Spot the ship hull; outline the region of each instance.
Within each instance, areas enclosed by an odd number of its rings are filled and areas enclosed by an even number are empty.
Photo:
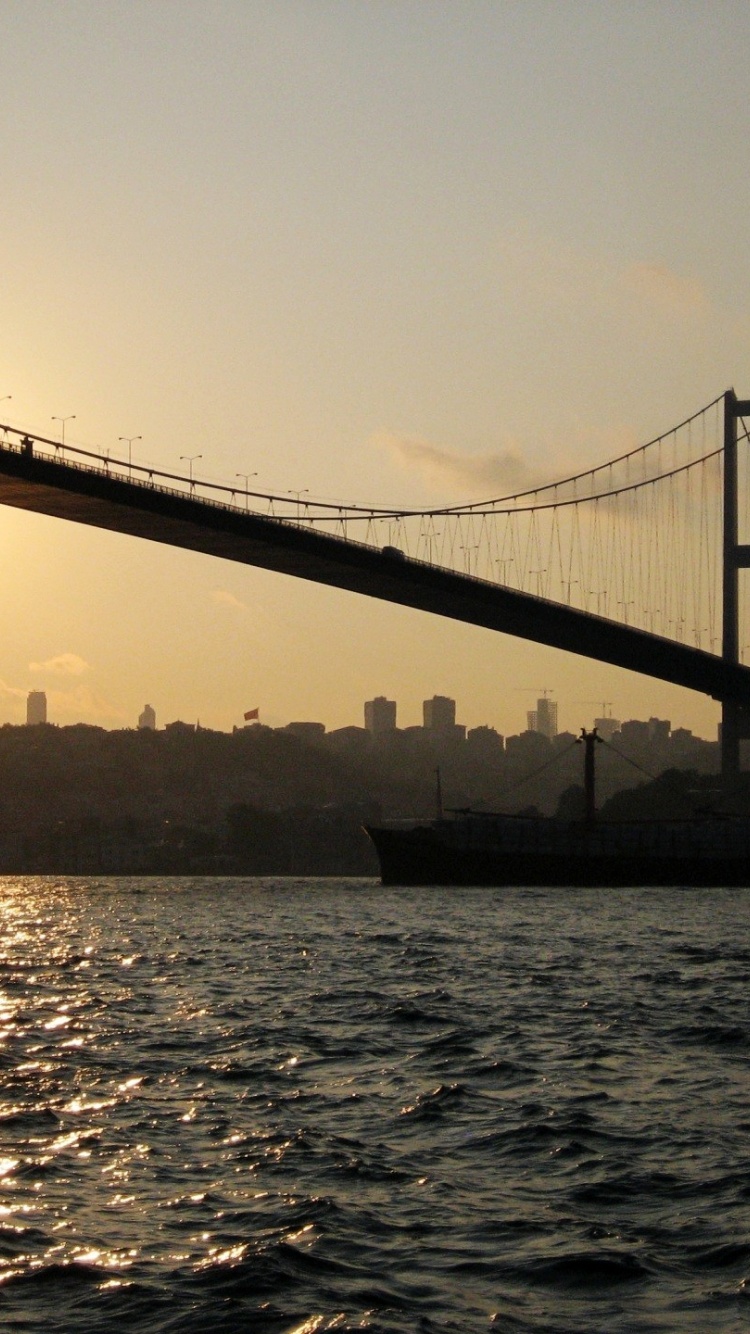
[[[512,851],[501,848],[464,846],[444,840],[433,828],[399,829],[368,827],[367,831],[377,849],[383,885],[424,885],[501,887],[512,886],[607,887],[654,886],[703,887],[744,887],[750,885],[750,857],[722,854],[698,856],[620,852],[593,852],[583,846],[580,851]]]

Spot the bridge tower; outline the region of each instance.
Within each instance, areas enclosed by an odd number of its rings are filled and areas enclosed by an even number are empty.
[[[739,628],[739,569],[750,568],[750,545],[739,542],[738,504],[738,418],[750,415],[750,400],[738,400],[734,391],[730,389],[724,394],[724,484],[723,507],[723,616],[722,655],[724,660],[736,664],[740,659]],[[750,737],[750,699],[746,705],[734,701],[722,700],[721,752],[722,772],[724,779],[729,781],[740,772],[740,740]]]

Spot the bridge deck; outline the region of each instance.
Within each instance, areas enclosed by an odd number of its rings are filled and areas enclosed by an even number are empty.
[[[0,504],[188,549],[366,595],[566,650],[695,690],[721,700],[750,705],[750,669],[701,650],[561,604],[492,583],[295,524],[219,504],[111,474],[105,469],[81,466],[0,446]]]

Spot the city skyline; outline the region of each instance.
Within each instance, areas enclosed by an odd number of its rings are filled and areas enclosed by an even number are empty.
[[[580,723],[558,726],[558,701],[548,698],[553,692],[545,687],[545,696],[537,699],[537,709],[524,711],[527,726],[502,732],[490,722],[484,721],[470,727],[456,720],[457,701],[449,697],[434,695],[421,701],[421,721],[398,721],[398,702],[381,695],[363,702],[361,723],[349,721],[334,729],[318,719],[291,718],[283,722],[263,723],[258,707],[245,713],[242,721],[232,723],[229,728],[205,728],[198,717],[194,722],[180,717],[169,719],[161,725],[162,730],[174,727],[235,732],[249,726],[264,726],[276,730],[295,731],[302,739],[335,732],[369,732],[374,739],[393,733],[423,731],[436,737],[463,740],[473,731],[495,733],[503,740],[508,736],[516,737],[524,732],[536,732],[550,740],[560,733],[576,735],[581,727],[594,725],[608,741],[623,725],[662,731],[666,737],[671,732],[691,732],[682,723],[673,728],[671,722],[650,714],[648,720],[613,718],[610,701],[603,701],[597,705],[605,711],[599,716],[589,714]],[[27,725],[46,723],[61,725],[53,718],[48,718],[46,692],[32,689],[26,697],[25,720]],[[138,714],[137,722],[126,725],[141,730],[159,730],[156,710],[148,702]],[[589,706],[594,707],[594,701],[586,701]],[[713,741],[716,737],[700,738]],[[248,724],[248,716],[255,720]]]
[[[9,198],[3,222],[7,277],[3,299],[2,420],[90,448],[243,486],[345,501],[410,505],[455,503],[601,461],[668,428],[727,387],[750,393],[750,327],[742,294],[750,262],[736,223],[749,188],[741,57],[750,29],[746,6],[664,4],[656,12],[613,7],[467,4],[277,6],[229,0],[214,7],[79,3],[62,11],[33,0],[0,17],[5,51],[33,98],[20,100],[6,87],[0,141]],[[699,734],[714,737],[719,710],[712,700],[579,658],[363,598],[46,518],[3,510],[0,543],[8,574],[0,590],[0,615],[8,628],[0,668],[0,721],[22,721],[28,690],[45,690],[51,717],[123,727],[153,694],[164,717],[187,715],[225,729],[259,700],[272,726],[300,712],[345,726],[364,699],[385,690],[418,719],[424,678],[446,697],[461,699],[465,724],[514,731],[515,689],[527,681],[557,680],[559,699],[615,699],[618,716],[678,717]]]

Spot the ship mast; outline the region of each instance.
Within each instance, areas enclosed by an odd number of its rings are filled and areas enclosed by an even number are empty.
[[[577,743],[585,745],[584,767],[585,820],[588,825],[595,823],[596,813],[595,760],[595,745],[602,742],[602,738],[598,736],[596,726],[589,733],[583,727]]]

